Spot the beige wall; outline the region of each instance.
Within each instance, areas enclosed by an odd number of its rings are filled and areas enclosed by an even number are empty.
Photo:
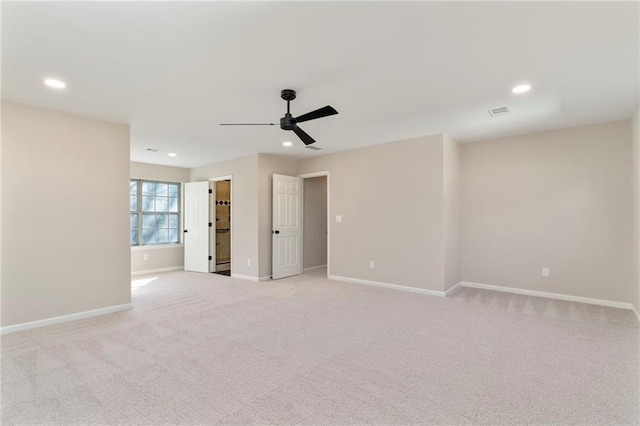
[[[632,120],[632,155],[631,160],[633,169],[634,215],[634,234],[635,240],[634,263],[636,276],[635,277],[635,284],[633,288],[632,302],[637,312],[640,312],[640,107],[636,112]]]
[[[263,279],[267,279],[271,276],[272,266],[272,182],[273,174],[278,174],[292,176],[297,176],[297,164],[296,160],[290,158],[264,154],[258,154],[258,176],[257,187],[258,195],[259,259],[259,276]]]
[[[251,155],[191,169],[190,174],[190,182],[204,181],[214,178],[231,175],[232,179],[232,252],[231,257],[232,273],[257,278],[259,265],[258,222],[258,154]],[[248,261],[252,262],[249,266]]]
[[[129,211],[127,190],[129,177],[129,127],[125,126],[11,103],[2,103],[2,110],[2,326],[11,325],[130,303]]]
[[[466,281],[631,303],[634,274],[633,263],[633,223],[631,147],[631,126],[629,120],[553,131],[463,145],[461,150],[462,180],[462,279]],[[550,278],[541,277],[541,267],[550,267]]]
[[[303,268],[310,268],[325,265],[327,264],[327,179],[325,175],[319,177],[303,179],[304,188],[303,235]]]
[[[330,275],[401,285],[439,291],[444,291],[443,235],[443,135],[433,135],[408,140],[378,145],[300,160],[297,165],[299,174],[323,171],[329,171],[330,215],[329,227],[330,239]],[[336,223],[335,215],[343,215],[343,222]],[[375,269],[369,269],[369,260],[375,260]]]
[[[131,274],[136,275],[174,269],[184,269],[184,248],[182,244],[172,246],[154,246],[156,245],[133,247],[131,249]]]
[[[443,135],[443,199],[444,253],[443,251],[445,269],[444,284],[445,290],[449,289],[458,284],[461,280],[460,247],[460,225],[461,181],[460,158],[460,148],[458,143],[446,135]]]
[[[167,166],[136,162],[130,162],[130,175],[132,179],[142,179],[172,182],[181,182],[179,183],[189,182],[190,176],[190,169],[186,168]]]
[[[184,248],[181,246],[139,246],[131,248],[131,273],[142,273],[145,271],[155,271],[170,268],[176,268],[183,267],[184,263]],[[183,183],[189,181],[190,177],[190,169],[175,167],[143,163],[135,162],[130,162],[130,175],[132,179],[142,179]],[[145,261],[145,254],[147,258]]]

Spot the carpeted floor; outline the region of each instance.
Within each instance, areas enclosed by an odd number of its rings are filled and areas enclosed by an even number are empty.
[[[638,424],[640,420],[640,328],[631,311],[473,289],[461,289],[448,299],[326,280],[324,270],[316,270],[299,277],[272,282],[254,283],[212,274],[177,272],[136,279],[133,283],[134,310],[2,336],[2,424],[352,424]]]

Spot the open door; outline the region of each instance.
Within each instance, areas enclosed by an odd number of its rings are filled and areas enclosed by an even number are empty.
[[[302,178],[273,174],[272,229],[273,244],[272,253],[272,278],[277,279],[300,274],[302,273],[301,250],[301,241],[302,183]]]
[[[204,272],[209,273],[209,256],[209,199],[210,195],[209,190],[209,181],[199,182],[185,183],[185,188],[184,203],[185,207],[184,218],[184,267],[185,271]]]
[[[211,271],[220,274],[230,276],[231,272],[231,178],[213,181],[212,212],[216,213],[213,221],[215,228],[212,234],[213,243],[211,249],[212,259],[212,267]]]

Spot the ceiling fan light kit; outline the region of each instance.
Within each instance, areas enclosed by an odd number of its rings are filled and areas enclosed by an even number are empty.
[[[290,112],[290,102],[296,99],[296,91],[291,89],[285,89],[281,91],[281,98],[287,102],[287,111],[284,116],[280,119],[280,129],[292,131],[300,138],[305,145],[310,145],[316,142],[314,139],[300,128],[297,123],[318,119],[339,113],[332,106],[326,106],[294,118]],[[274,123],[222,123],[219,125],[274,125]]]

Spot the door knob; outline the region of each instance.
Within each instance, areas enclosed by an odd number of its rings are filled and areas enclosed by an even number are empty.
[[[278,230],[273,231],[274,234],[278,234],[281,232]]]

